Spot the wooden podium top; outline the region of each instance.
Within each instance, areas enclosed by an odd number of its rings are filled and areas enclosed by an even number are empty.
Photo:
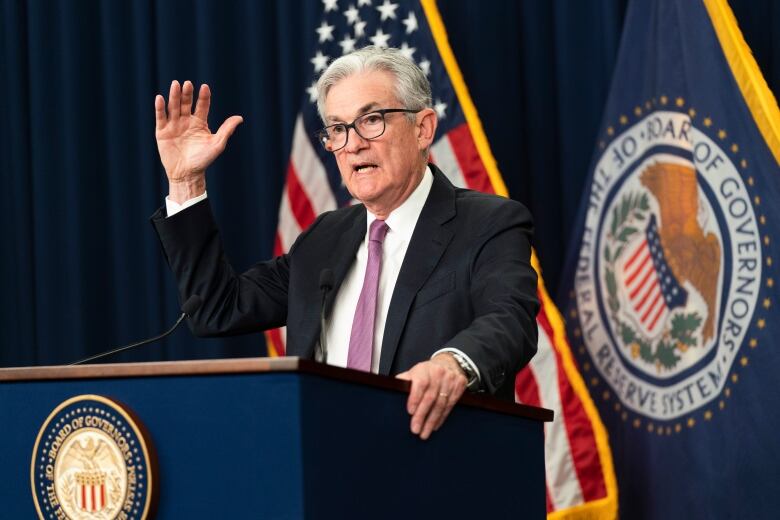
[[[283,357],[279,358],[246,358],[182,361],[101,364],[73,366],[56,366],[0,368],[0,382],[64,379],[114,378],[180,376],[220,374],[238,374],[276,372],[298,372],[395,391],[408,393],[410,383],[393,377],[369,373],[327,365],[295,357]],[[479,394],[465,394],[458,403],[468,406],[545,422],[553,421],[552,410],[498,400],[490,396]]]

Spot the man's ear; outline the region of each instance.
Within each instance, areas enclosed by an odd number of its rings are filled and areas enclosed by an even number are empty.
[[[417,114],[418,143],[420,151],[430,147],[433,141],[438,123],[438,119],[435,111],[430,108],[426,108]]]

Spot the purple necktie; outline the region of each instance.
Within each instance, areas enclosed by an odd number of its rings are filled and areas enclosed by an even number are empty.
[[[348,355],[347,367],[363,371],[369,372],[371,368],[378,287],[381,268],[382,250],[382,244],[389,228],[383,220],[374,220],[370,226],[368,248],[368,257],[364,281],[357,305],[352,326]]]

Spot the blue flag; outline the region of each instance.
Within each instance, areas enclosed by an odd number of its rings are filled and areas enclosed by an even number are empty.
[[[780,233],[780,111],[743,39],[725,0],[643,0],[630,3],[612,85],[568,257],[560,303],[567,318],[567,331],[585,378],[609,432],[618,484],[621,518],[776,518],[780,509],[780,395],[780,300],[777,288]]]

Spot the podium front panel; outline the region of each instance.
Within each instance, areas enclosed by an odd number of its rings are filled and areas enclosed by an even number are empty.
[[[79,395],[96,394],[120,403],[144,429],[153,449],[156,518],[398,518],[454,516],[472,518],[545,517],[543,422],[471,406],[457,405],[441,429],[425,442],[411,433],[405,392],[311,373],[274,370],[263,372],[164,375],[71,379],[0,380],[0,496],[4,505],[3,518],[28,518],[36,516],[31,489],[31,459],[36,438],[51,411],[65,401]]]

